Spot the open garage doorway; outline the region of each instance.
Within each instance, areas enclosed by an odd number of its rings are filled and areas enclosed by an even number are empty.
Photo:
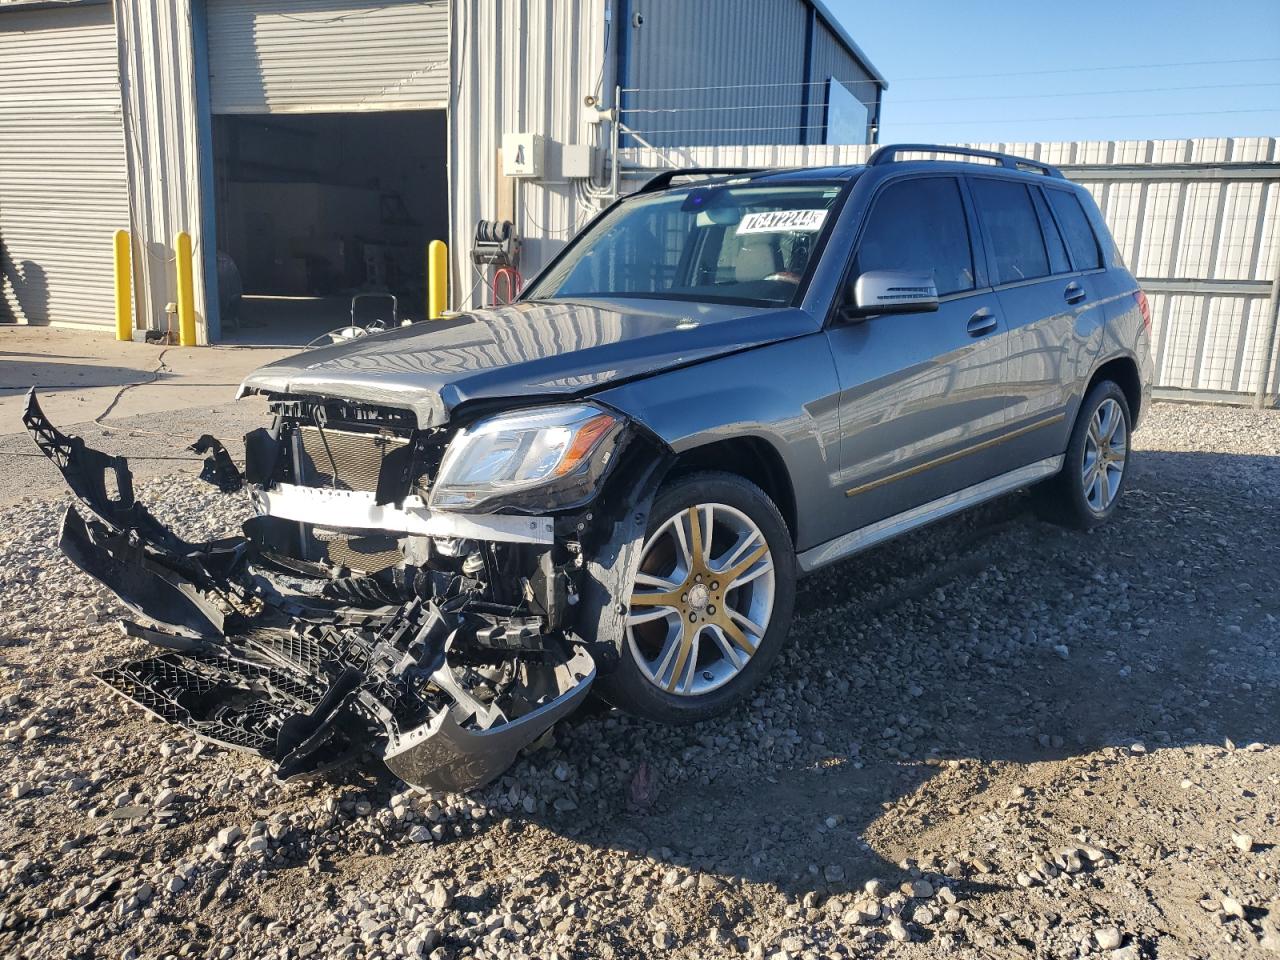
[[[223,342],[301,345],[350,321],[353,298],[367,293],[395,296],[398,321],[423,319],[426,307],[426,251],[429,241],[448,237],[447,122],[443,109],[390,112],[221,115],[213,116],[219,299]],[[360,296],[354,310],[357,324],[377,318],[390,323],[390,298]]]

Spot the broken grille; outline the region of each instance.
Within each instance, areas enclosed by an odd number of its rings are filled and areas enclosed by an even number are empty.
[[[272,757],[281,721],[297,712],[309,712],[324,694],[322,689],[302,683],[282,671],[224,655],[192,655],[164,654],[101,671],[98,678],[133,702],[170,723],[187,728],[202,737],[249,752]]]

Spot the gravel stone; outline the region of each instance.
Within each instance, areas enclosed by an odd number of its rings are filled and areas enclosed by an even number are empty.
[[[1122,935],[1119,929],[1113,926],[1105,926],[1094,931],[1094,938],[1100,949],[1107,950],[1113,950],[1119,947],[1122,942]]]
[[[980,960],[1016,949],[1039,956],[1140,960],[1157,954],[1219,960],[1280,955],[1280,851],[1273,814],[1280,806],[1280,597],[1268,573],[1280,568],[1280,412],[1157,403],[1143,416],[1125,499],[1111,522],[1083,535],[1037,521],[1021,493],[946,520],[799,582],[791,640],[756,693],[725,716],[679,728],[639,722],[597,703],[561,723],[490,786],[468,795],[417,792],[369,758],[307,782],[278,783],[264,761],[201,743],[104,694],[94,672],[156,651],[117,630],[128,610],[59,554],[57,525],[71,500],[53,469],[23,458],[24,487],[0,503],[0,956],[36,960],[84,956],[280,960],[435,960],[678,956],[738,960],[943,956]],[[195,464],[139,462],[138,498],[188,541],[229,536],[251,512],[243,496],[222,497],[194,478]],[[194,421],[136,422],[88,428],[92,445],[114,452],[170,455],[206,430],[232,440],[245,426],[218,409]],[[0,450],[30,450],[27,436],[0,437]]]
[[[1227,896],[1222,898],[1221,903],[1221,909],[1226,916],[1240,919],[1244,919],[1246,915],[1244,906],[1240,900],[1232,896]]]
[[[905,885],[903,892],[909,896],[918,899],[927,899],[934,896],[934,890],[933,886],[929,881],[922,879],[916,879]]]
[[[900,919],[895,918],[887,925],[887,930],[892,939],[899,942],[905,942],[910,941],[912,937],[910,932]]]
[[[453,902],[454,896],[453,891],[442,882],[433,883],[425,900],[435,911],[442,911],[448,909]]]

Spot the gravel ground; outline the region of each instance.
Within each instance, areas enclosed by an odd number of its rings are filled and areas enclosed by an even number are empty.
[[[1225,957],[1280,954],[1280,413],[1157,404],[1143,428],[1127,498],[1112,524],[1087,536],[1035,522],[1018,495],[884,547],[803,581],[791,647],[748,708],[693,728],[658,728],[594,706],[573,717],[490,788],[465,796],[416,795],[372,762],[310,783],[275,784],[265,763],[206,747],[123,706],[88,674],[142,647],[116,634],[113,598],[58,555],[53,537],[66,496],[42,494],[0,506],[0,952],[5,957],[833,957],[880,953],[895,957]],[[244,510],[183,475],[143,479],[141,493],[191,539],[223,532]]]
[[[270,421],[266,403],[260,397],[249,397],[244,400],[207,407],[171,410],[163,415],[150,414],[74,424],[53,420],[59,429],[82,437],[89,445],[105,452],[129,456],[132,473],[140,480],[169,474],[185,469],[198,474],[202,457],[183,449],[207,431],[231,440]],[[10,422],[0,419],[0,457],[0,507],[35,493],[60,494],[66,487],[56,468],[36,450],[19,417],[14,416]],[[175,461],[175,456],[192,462]]]

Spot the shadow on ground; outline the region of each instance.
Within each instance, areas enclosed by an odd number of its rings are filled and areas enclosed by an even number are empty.
[[[773,885],[797,897],[811,890],[829,894],[860,887],[869,878],[900,881],[904,872],[871,849],[864,837],[885,808],[915,796],[951,760],[1033,764],[1141,741],[1150,749],[1206,744],[1280,743],[1280,700],[1273,651],[1280,637],[1280,599],[1272,579],[1280,561],[1280,458],[1196,453],[1141,453],[1123,508],[1109,525],[1091,533],[1068,532],[1037,520],[1018,494],[821,572],[802,583],[790,648],[755,701],[729,717],[675,730],[619,718],[600,706],[580,714],[558,733],[559,753],[572,770],[563,795],[576,796],[577,810],[528,815],[524,820],[601,850],[629,851],[717,875]],[[555,764],[534,754],[500,783],[518,784],[532,764]]]
[[[161,379],[167,376],[162,372],[155,373],[130,367],[95,364],[90,365],[29,358],[22,362],[4,362],[5,369],[0,379],[0,391],[8,394],[25,392],[36,386],[41,393],[58,393],[97,387],[110,387],[123,386],[147,379]]]

